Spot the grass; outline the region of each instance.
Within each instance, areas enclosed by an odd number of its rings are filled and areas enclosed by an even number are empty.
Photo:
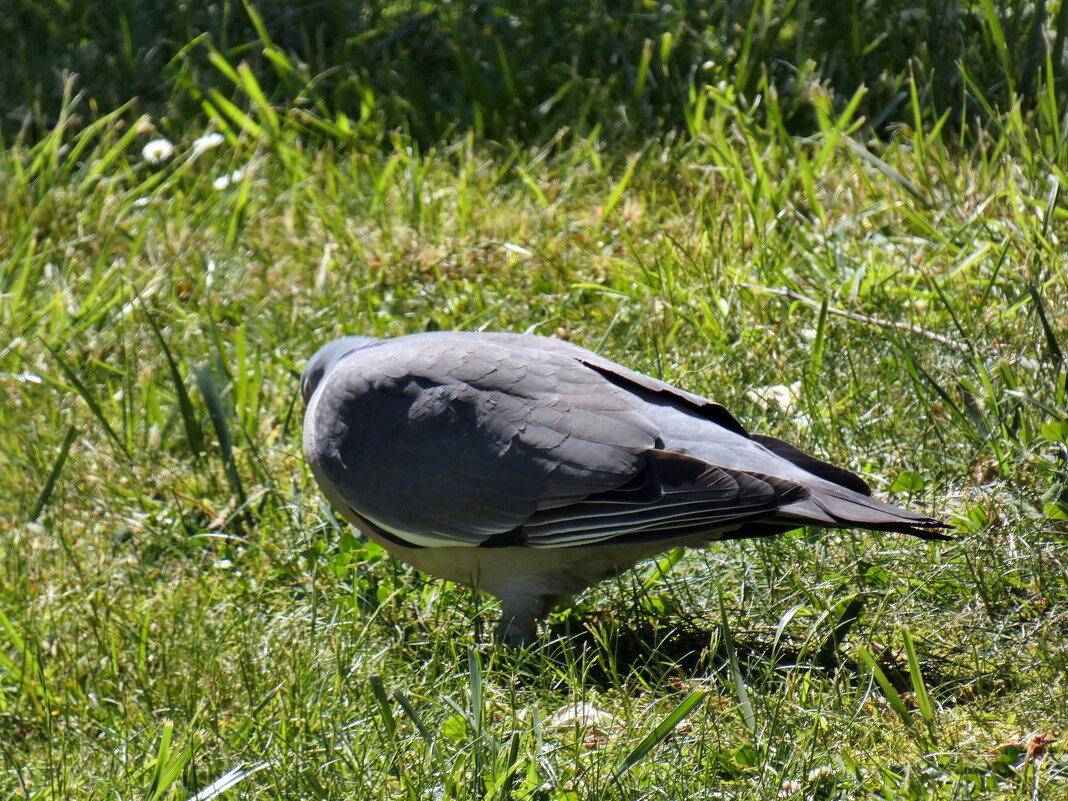
[[[780,90],[784,118],[796,133],[813,130],[817,118],[807,97],[811,83],[826,87],[843,103],[864,87],[860,111],[878,132],[911,118],[910,94],[915,91],[932,122],[942,115],[990,116],[986,104],[1008,108],[1021,99],[1031,104],[1042,91],[1045,61],[1058,86],[1063,85],[1067,11],[1059,4],[996,4],[989,0],[886,0],[878,5],[832,0],[731,0],[714,4],[615,0],[610,3],[511,3],[505,6],[474,0],[423,3],[376,0],[355,5],[329,0],[293,4],[274,0],[189,0],[178,9],[164,0],[89,0],[76,4],[57,2],[19,3],[0,19],[0,33],[9,44],[0,55],[0,73],[13,77],[0,86],[0,132],[9,140],[21,132],[46,133],[65,113],[87,119],[131,101],[137,113],[151,113],[173,137],[207,106],[223,110],[240,94],[237,66],[244,62],[268,95],[318,128],[325,122],[358,139],[401,128],[426,147],[470,128],[482,136],[537,145],[561,127],[597,129],[607,141],[637,143],[666,129],[686,129],[707,87],[727,86],[739,97],[754,100],[766,79]],[[68,94],[67,79],[77,76],[77,92]]]
[[[498,140],[459,123],[439,139],[393,126],[372,112],[355,133],[327,106],[289,104],[255,71],[219,48],[214,66],[234,87],[181,123],[119,105],[90,119],[61,114],[41,135],[15,140],[0,153],[0,536],[0,798],[145,797],[484,799],[790,798],[1068,798],[1068,431],[1065,143],[1057,69],[1040,70],[1032,102],[1003,104],[974,86],[979,117],[946,117],[917,83],[907,90],[905,120],[873,136],[865,92],[840,95],[815,82],[802,94],[758,75],[759,100],[733,83],[701,87],[684,105],[683,122],[628,143],[576,123]],[[298,372],[317,344],[344,332],[389,336],[436,328],[531,330],[567,338],[722,402],[753,430],[774,433],[865,474],[881,494],[950,519],[958,536],[946,545],[850,532],[805,532],[669,557],[590,592],[552,622],[540,647],[524,654],[494,648],[490,602],[392,562],[336,521],[317,493],[300,453]],[[162,132],[176,140],[174,159],[149,165],[140,147]],[[226,144],[200,152],[191,143],[208,129],[224,132]],[[794,388],[782,407],[755,391],[778,383]],[[797,135],[801,110],[812,130]]]

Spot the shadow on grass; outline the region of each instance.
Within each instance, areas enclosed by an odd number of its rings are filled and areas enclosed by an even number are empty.
[[[730,658],[720,627],[692,621],[674,621],[670,624],[644,619],[620,619],[608,613],[570,617],[550,627],[534,658],[583,665],[582,678],[584,685],[608,688],[631,684],[655,687],[721,674],[729,683]],[[785,681],[791,670],[807,670],[833,680],[844,674],[852,681],[866,681],[871,672],[848,654],[851,650],[841,638],[830,638],[818,648],[775,640],[772,631],[734,632],[734,648],[743,678],[747,683],[764,685]],[[949,656],[925,654],[922,665],[923,682],[943,706],[974,702],[977,696],[989,697],[1012,691],[1019,683],[1014,676],[992,668],[980,674]],[[905,654],[885,649],[874,653],[878,665],[894,688],[908,700],[914,687]]]

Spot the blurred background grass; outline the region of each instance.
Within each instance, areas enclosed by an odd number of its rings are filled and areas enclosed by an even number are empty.
[[[1056,92],[1064,89],[1065,6],[1043,2],[997,6],[993,2],[836,0],[733,0],[713,4],[615,0],[603,3],[519,2],[505,5],[469,0],[435,3],[326,1],[298,3],[190,0],[180,3],[128,0],[110,3],[8,0],[12,7],[0,17],[0,34],[7,45],[0,54],[2,129],[8,141],[21,130],[46,131],[65,113],[87,121],[136,97],[131,113],[152,113],[170,135],[182,131],[213,89],[233,100],[235,87],[212,65],[209,54],[216,50],[228,63],[247,62],[271,100],[285,107],[315,107],[382,130],[403,129],[424,145],[469,128],[487,137],[537,143],[566,126],[609,139],[635,141],[666,130],[686,131],[694,102],[707,86],[725,86],[751,102],[766,84],[776,88],[785,124],[792,133],[810,132],[816,125],[808,96],[818,84],[840,105],[866,87],[858,111],[876,132],[897,122],[915,122],[907,100],[913,91],[927,123],[946,115],[955,127],[1022,100],[1030,103],[1047,85],[1040,77],[1048,57]],[[66,78],[74,75],[77,102],[71,102]]]

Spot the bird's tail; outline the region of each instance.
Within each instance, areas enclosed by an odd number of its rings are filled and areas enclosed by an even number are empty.
[[[952,538],[942,531],[950,526],[938,519],[916,513],[833,484],[821,482],[819,486],[809,487],[810,491],[806,497],[781,507],[776,517],[795,519],[801,524],[815,524],[829,527],[846,528],[856,528],[903,533],[929,540],[948,540]]]

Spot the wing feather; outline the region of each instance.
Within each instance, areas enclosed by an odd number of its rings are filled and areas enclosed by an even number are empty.
[[[780,478],[719,468],[697,459],[676,453],[652,449],[646,453],[647,461],[642,473],[628,485],[583,499],[566,507],[539,512],[521,529],[526,546],[546,548],[580,546],[612,540],[620,543],[634,541],[636,534],[642,540],[677,537],[681,529],[699,531],[713,538],[716,532],[737,527],[746,521],[773,515],[781,505],[799,500],[808,494],[800,485]]]
[[[306,446],[310,458],[349,506],[395,536],[418,545],[474,545],[524,524],[541,509],[563,506],[626,484],[642,469],[645,452],[655,444],[659,430],[601,376],[569,355],[522,345],[441,337],[423,340],[419,348],[409,338],[388,341],[349,354],[324,377],[309,407]]]

